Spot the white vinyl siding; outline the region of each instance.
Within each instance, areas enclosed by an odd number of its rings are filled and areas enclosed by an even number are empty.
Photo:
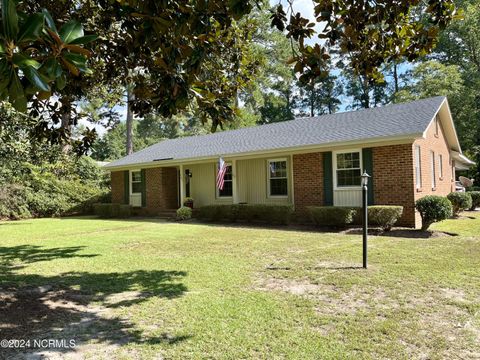
[[[421,150],[419,145],[415,146],[415,170],[416,188],[418,189],[422,187],[421,168]]]

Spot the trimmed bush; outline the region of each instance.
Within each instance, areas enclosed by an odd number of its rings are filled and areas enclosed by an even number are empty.
[[[480,191],[473,191],[469,193],[472,199],[472,205],[470,208],[471,211],[475,210],[478,207],[480,207]]]
[[[101,218],[126,218],[131,217],[131,209],[132,209],[131,205],[120,204],[114,203],[113,204],[107,203],[98,203],[93,205],[95,215],[99,216]]]
[[[432,195],[428,195],[416,201],[415,207],[419,212],[421,216],[422,220],[422,230],[426,230],[435,222],[441,221],[447,219],[452,216],[453,212],[453,207],[451,202],[445,197],[438,196]]]
[[[403,206],[381,205],[373,205],[368,207],[368,219],[369,225],[380,227],[385,231],[389,231],[403,214]],[[356,211],[356,213],[353,220],[353,224],[358,225],[362,225],[363,221],[362,216],[362,208],[354,208]]]
[[[368,206],[368,220],[370,225],[381,227],[385,231],[390,231],[391,229],[402,215],[403,213],[403,206],[394,206],[377,205],[373,206]]]
[[[186,206],[183,206],[176,210],[176,216],[178,220],[186,220],[191,219],[192,215],[192,210],[191,208]]]
[[[289,205],[250,204],[236,204],[232,205],[211,205],[200,207],[196,216],[200,219],[214,222],[219,221],[236,222],[234,221],[259,222],[273,224],[277,223],[282,224],[289,224],[293,210],[293,206]]]
[[[452,203],[453,209],[453,214],[454,216],[458,216],[461,211],[469,209],[472,207],[472,198],[470,194],[471,193],[463,192],[453,192],[447,195],[447,199]]]
[[[320,207],[312,206],[307,208],[311,219],[314,224],[320,226],[327,226],[340,228],[345,227],[349,224],[352,223],[357,212],[357,210],[352,208],[346,207],[324,206]]]

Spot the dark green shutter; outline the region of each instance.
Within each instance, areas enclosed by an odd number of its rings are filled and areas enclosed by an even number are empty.
[[[145,169],[142,169],[141,171],[141,175],[142,193],[142,207],[146,207],[146,182]]]
[[[124,172],[124,204],[129,204],[130,202],[130,197],[129,178],[129,171],[127,170],[125,171]]]
[[[326,206],[333,206],[333,184],[332,161],[332,152],[324,152],[323,155],[324,191],[324,201]]]
[[[366,171],[369,175],[373,177],[373,157],[372,148],[363,148],[362,151],[363,167],[363,171]],[[374,205],[374,192],[373,181],[370,180],[368,183],[368,204],[370,205]]]

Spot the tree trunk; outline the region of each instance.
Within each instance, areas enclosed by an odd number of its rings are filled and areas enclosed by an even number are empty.
[[[62,105],[61,112],[61,122],[60,127],[66,138],[70,139],[72,131],[71,115],[72,107],[72,103],[71,99],[67,97],[63,97],[61,100]],[[65,141],[61,144],[62,152],[67,153],[70,151],[71,147],[69,141]]]
[[[132,87],[129,83],[127,86],[127,105],[126,128],[126,154],[129,155],[133,153],[133,121],[134,117],[133,112],[131,108],[131,103],[134,99],[134,95],[132,91]]]
[[[399,89],[399,81],[397,68],[397,64],[396,60],[393,64],[393,69],[394,87],[394,94],[398,93]]]

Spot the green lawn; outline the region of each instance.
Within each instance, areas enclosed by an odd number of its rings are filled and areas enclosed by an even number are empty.
[[[0,223],[0,339],[76,339],[76,351],[49,349],[51,357],[74,356],[96,359],[203,358],[239,359],[254,358],[277,359],[353,359],[386,358],[405,359],[480,358],[480,212],[465,214],[474,218],[451,220],[435,225],[436,229],[459,234],[455,236],[423,238],[403,233],[401,237],[369,237],[369,270],[361,270],[361,236],[318,232],[220,226],[140,220],[106,221],[87,218],[45,219]]]

